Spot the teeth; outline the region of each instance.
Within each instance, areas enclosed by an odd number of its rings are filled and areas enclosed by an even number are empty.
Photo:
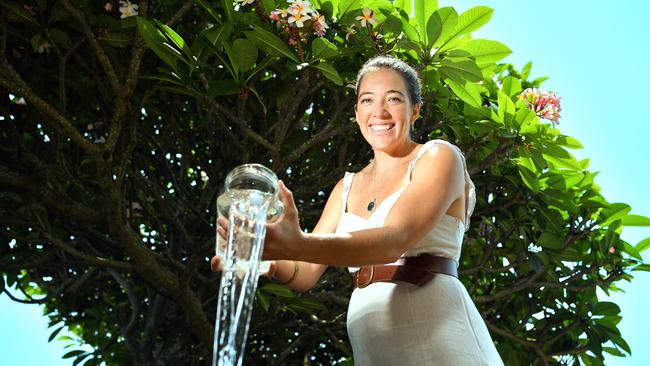
[[[379,125],[371,125],[370,128],[374,131],[381,131],[390,129],[394,125],[390,124],[383,124]]]

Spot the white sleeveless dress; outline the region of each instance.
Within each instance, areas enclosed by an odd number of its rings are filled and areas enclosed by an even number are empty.
[[[456,277],[438,273],[431,281],[421,287],[406,282],[378,282],[361,289],[357,288],[352,293],[347,314],[347,328],[354,355],[355,366],[378,365],[418,366],[427,365],[455,366],[468,365],[503,365],[485,324],[464,286]],[[346,211],[347,199],[354,174],[346,171],[342,196],[343,208],[336,232],[343,233],[379,227],[383,225],[388,213],[410,181],[412,170],[419,158],[428,150],[439,144],[451,145],[462,156],[456,147],[443,140],[432,140],[422,146],[416,158],[410,163],[406,185],[383,200],[367,220]],[[427,253],[459,260],[465,224],[458,218],[445,214],[439,223],[419,242],[405,253],[404,257]],[[467,203],[466,222],[475,204],[474,187],[466,171],[466,199]],[[349,268],[353,273],[358,268]]]

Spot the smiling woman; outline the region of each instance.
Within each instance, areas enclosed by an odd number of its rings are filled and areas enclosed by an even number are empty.
[[[418,117],[422,101],[417,73],[404,62],[391,57],[379,56],[366,62],[357,76],[356,119],[362,135],[372,148],[375,158],[358,173],[347,172],[333,190],[313,234],[305,234],[299,226],[297,209],[290,191],[281,184],[281,196],[287,209],[279,222],[268,226],[265,244],[265,257],[276,260],[271,275],[281,283],[298,290],[307,290],[315,284],[328,266],[347,266],[352,274],[354,287],[347,314],[347,329],[356,365],[400,364],[407,365],[446,365],[451,364],[498,365],[502,363],[484,322],[457,274],[463,237],[474,206],[474,187],[459,149],[445,141],[435,140],[420,145],[411,139],[410,128]]]

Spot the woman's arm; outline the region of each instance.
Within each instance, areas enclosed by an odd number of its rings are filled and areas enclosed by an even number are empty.
[[[303,292],[312,288],[318,281],[327,268],[327,265],[302,261],[284,260],[278,260],[276,264],[275,270],[272,276],[278,283],[285,283],[286,286],[292,289]],[[335,233],[342,208],[341,194],[344,180],[340,180],[331,192],[324,209],[318,222],[313,231],[314,234],[319,233]]]
[[[449,146],[439,145],[426,153],[418,162],[412,174],[412,180],[390,211],[383,227],[358,231],[343,235],[318,233],[306,234],[301,231],[298,224],[298,218],[291,192],[282,185],[281,192],[286,207],[285,216],[280,222],[268,226],[265,248],[265,256],[270,259],[294,258],[298,260],[340,266],[358,266],[393,262],[420,240],[436,225],[453,204],[464,206],[464,170],[461,156]]]

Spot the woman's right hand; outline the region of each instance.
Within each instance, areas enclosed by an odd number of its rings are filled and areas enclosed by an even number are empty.
[[[211,258],[210,265],[213,272],[219,272],[223,271],[223,266],[221,262],[221,257],[217,255],[216,255]],[[264,276],[268,278],[273,278],[277,270],[278,265],[276,261],[270,261],[269,270],[266,272],[259,275]]]
[[[228,234],[229,223],[228,219],[220,215],[217,219],[217,233],[218,237],[217,244],[219,246],[218,251],[220,253],[225,253],[226,249]],[[223,266],[220,255],[216,255],[211,258],[210,265],[213,272],[219,272],[223,271]],[[278,264],[274,261],[270,261],[269,270],[261,275],[269,278],[273,278],[277,270]]]

